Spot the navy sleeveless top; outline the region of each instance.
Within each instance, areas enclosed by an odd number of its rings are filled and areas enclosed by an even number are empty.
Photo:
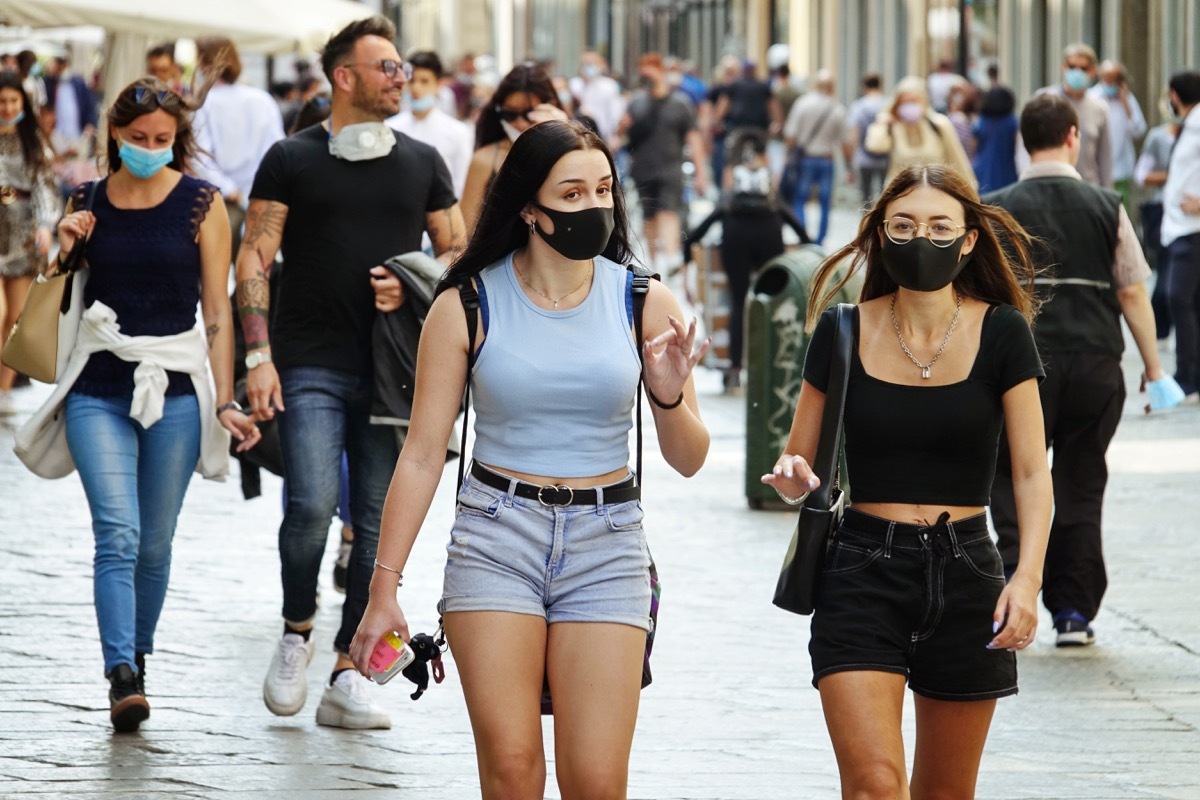
[[[84,293],[85,308],[98,300],[114,310],[122,334],[130,336],[167,336],[185,332],[196,325],[197,306],[200,298],[201,262],[197,235],[217,191],[212,184],[185,174],[160,205],[144,209],[120,209],[109,203],[106,177],[97,187],[92,209],[97,222],[87,246],[87,260],[90,272]],[[122,360],[108,351],[92,354],[71,391],[92,396],[132,396],[135,363]],[[167,396],[195,394],[191,378],[184,373],[168,372]],[[84,184],[72,192],[72,208],[84,209],[90,185]]]

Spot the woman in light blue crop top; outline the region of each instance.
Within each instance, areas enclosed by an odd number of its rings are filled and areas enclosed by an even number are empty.
[[[628,437],[639,378],[648,392],[663,458],[682,475],[691,476],[704,464],[710,438],[700,418],[691,373],[709,345],[695,346],[695,321],[685,327],[679,303],[661,283],[651,280],[642,316],[644,340],[635,342],[627,219],[612,157],[600,139],[579,123],[554,121],[532,126],[515,141],[486,198],[470,246],[445,277],[421,335],[411,426],[385,504],[370,600],[349,653],[364,675],[375,643],[389,630],[409,639],[406,620],[396,601],[397,582],[430,505],[444,462],[445,446],[470,372],[476,412],[476,457],[460,490],[439,608],[462,680],[477,747],[483,797],[544,797],[546,774],[540,719],[544,682],[554,699],[556,778],[563,797],[624,795],[650,614],[649,556],[641,523],[640,482],[630,471]],[[459,288],[474,287],[480,298],[473,354]]]
[[[834,315],[822,311],[842,285],[833,273],[848,263],[844,278],[865,265],[845,398],[845,448],[851,503],[829,545],[816,588],[809,650],[845,796],[971,797],[997,699],[1017,693],[1016,652],[1033,643],[1052,499],[1038,386],[1043,371],[1028,321],[1033,314],[1033,267],[1024,230],[1006,211],[983,204],[964,176],[942,165],[902,169],[863,220],[855,240],[828,258],[814,277],[808,322],[815,325],[789,439],[772,472],[762,478],[790,502],[818,485],[812,469],[831,372]],[[1020,565],[1007,583],[985,516],[1003,430],[1010,447],[1019,518]],[[917,743],[911,774],[907,768],[901,722],[906,683],[915,696]]]

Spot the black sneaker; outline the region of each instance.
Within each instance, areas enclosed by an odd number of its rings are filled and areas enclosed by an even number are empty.
[[[149,704],[138,686],[138,676],[134,674],[133,668],[127,664],[120,664],[107,675],[111,685],[109,694],[110,704],[110,718],[116,733],[135,732],[142,721],[148,718],[150,711]]]
[[[1054,615],[1054,626],[1057,632],[1056,647],[1074,647],[1089,646],[1095,644],[1095,634],[1089,622],[1084,616],[1075,610]]]

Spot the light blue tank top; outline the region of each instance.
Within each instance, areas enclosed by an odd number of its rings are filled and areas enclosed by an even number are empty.
[[[594,260],[594,278],[586,299],[576,308],[560,311],[541,309],[527,297],[514,270],[511,252],[505,259],[484,269],[478,276],[487,308],[483,317],[487,332],[473,368],[472,399],[476,415],[474,458],[489,465],[518,472],[564,478],[587,477],[614,471],[628,464],[631,415],[641,366],[630,323],[626,268],[598,255]]]

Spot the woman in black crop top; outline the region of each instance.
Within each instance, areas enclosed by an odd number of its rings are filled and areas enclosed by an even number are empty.
[[[1033,313],[1028,236],[1004,210],[983,205],[962,175],[942,166],[910,167],[894,179],[861,224],[857,238],[825,261],[815,278],[808,322],[815,325],[787,449],[764,480],[790,502],[817,486],[810,466],[817,444],[835,334],[832,312],[819,314],[855,270],[865,265],[865,281],[856,312],[855,343],[845,407],[845,447],[851,504],[831,544],[819,582],[810,645],[814,671],[846,796],[927,797],[971,797],[996,698],[1017,693],[1015,652],[1033,643],[1051,504],[1051,490],[1037,381],[1043,374],[1028,322]],[[1021,537],[1021,565],[1007,584],[985,516],[1001,430],[1012,448]],[[910,783],[907,774],[900,720],[906,681],[915,694],[917,740]],[[847,274],[831,288],[837,267],[849,262]]]
[[[153,652],[155,632],[169,581],[172,537],[192,472],[220,480],[226,474],[230,434],[243,451],[259,441],[257,426],[233,401],[233,327],[229,297],[230,233],[224,207],[216,188],[188,174],[194,151],[190,104],[159,80],[147,77],[130,84],[115,97],[107,113],[107,176],[95,186],[78,186],[58,230],[63,257],[87,236],[86,311],[76,352],[46,408],[65,407],[66,444],[89,501],[95,544],[94,594],[110,702],[110,719],[117,732],[136,730],[151,711],[145,696],[145,658]],[[197,327],[197,304],[202,311],[204,332]],[[99,334],[89,331],[99,321]],[[91,210],[84,210],[91,193]]]

